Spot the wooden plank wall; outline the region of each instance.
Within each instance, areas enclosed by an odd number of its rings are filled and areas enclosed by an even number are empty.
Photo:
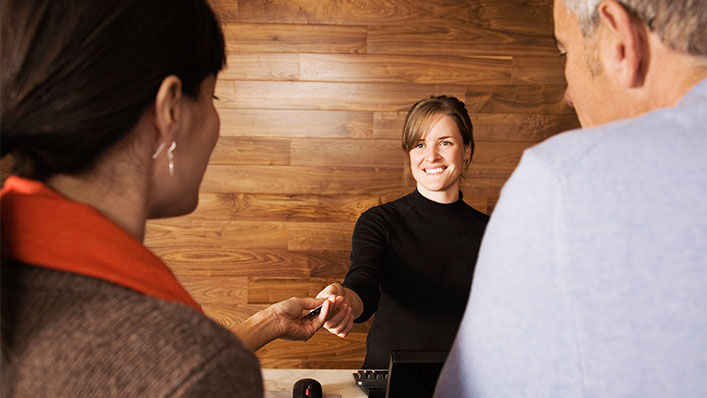
[[[556,50],[552,34],[552,0],[212,0],[224,24],[228,53],[228,68],[218,77],[217,94],[222,134],[202,183],[199,209],[187,217],[150,221],[145,244],[163,257],[208,315],[228,327],[272,303],[291,296],[313,296],[329,282],[341,281],[347,269],[351,235],[356,218],[368,207],[400,197],[415,187],[402,182],[401,124],[408,108],[420,98],[448,93],[464,100],[472,116],[477,144],[476,154],[463,187],[465,201],[485,212],[491,212],[502,186],[518,162],[523,150],[555,133],[579,126],[574,112],[563,103],[563,63]],[[308,342],[275,341],[257,352],[264,367],[309,368],[358,368],[363,360],[368,324],[358,325],[348,339],[341,339],[322,330]]]

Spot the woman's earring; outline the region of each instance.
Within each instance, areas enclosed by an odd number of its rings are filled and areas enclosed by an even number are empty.
[[[170,177],[174,177],[174,151],[176,147],[176,143],[174,140],[168,150],[167,154],[169,162],[169,171]]]
[[[152,156],[153,161],[155,159],[156,159],[165,147],[166,146],[165,142],[162,142],[158,147],[158,148]]]
[[[174,151],[176,147],[176,143],[174,140],[167,151],[167,155],[169,163],[169,172],[171,178],[174,174]],[[166,145],[163,141],[158,148],[152,156],[152,159],[156,159],[164,149]]]

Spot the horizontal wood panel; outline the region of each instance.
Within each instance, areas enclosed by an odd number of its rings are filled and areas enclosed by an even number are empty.
[[[237,53],[230,54],[227,58],[227,67],[219,73],[219,79],[230,80],[299,80],[299,54],[269,53]]]
[[[326,194],[377,195],[394,191],[401,185],[403,169],[342,167],[275,166],[242,166],[212,165],[207,168],[201,187],[202,192],[272,193],[279,194]]]
[[[247,276],[307,278],[305,277],[343,278],[349,266],[349,251],[322,250],[302,251],[275,249],[266,249],[248,250],[238,249],[204,248],[196,246],[185,246],[178,243],[153,247],[146,241],[147,246],[167,263],[174,274],[179,277],[186,276]]]
[[[579,127],[579,123],[575,113],[557,114],[510,114],[500,113],[488,114],[478,113],[470,116],[474,127],[474,136],[480,140],[515,141],[524,141],[537,143],[553,135]]]
[[[222,225],[218,222],[193,222],[177,221],[174,219],[159,219],[157,220],[149,220],[146,225],[145,234],[145,244],[152,249],[162,246],[170,246],[176,244],[189,247],[197,247],[201,250],[211,248],[221,248]]]
[[[223,17],[225,22],[290,23],[298,24],[381,25],[404,25],[437,24],[442,25],[465,24],[471,21],[499,29],[506,29],[536,32],[551,32],[552,2],[547,0],[527,0],[522,2],[503,0],[480,0],[464,2],[456,0],[370,0],[337,2],[334,7],[330,2],[306,0],[289,0],[279,1],[257,0],[239,0],[237,5],[227,4],[236,0],[218,0],[214,2],[217,9],[224,9]]]
[[[247,304],[247,277],[210,276],[178,276],[179,281],[195,300],[201,305],[209,303],[220,304],[218,303],[241,304]]]
[[[565,85],[549,85],[545,86],[495,86],[491,87],[475,86],[469,86],[466,92],[465,103],[469,112],[490,113],[527,113],[558,114],[575,112],[564,101]]]
[[[288,230],[289,235],[288,246],[289,250],[313,250],[317,249],[324,250],[340,250],[347,251],[351,249],[351,239],[354,227],[354,222],[326,223],[327,222],[309,223],[301,223],[288,223]]]
[[[463,86],[435,85],[425,85],[390,83],[381,84],[367,83],[288,82],[248,81],[232,82],[234,86],[233,100],[223,106],[247,108],[291,109],[332,110],[372,111],[388,111],[407,110],[414,103],[420,99],[434,95],[446,94],[463,98],[467,88]]]
[[[362,167],[402,167],[405,157],[399,140],[370,139],[366,140],[328,139],[292,139],[291,148],[292,153],[291,164],[298,166],[355,166]]]
[[[199,204],[195,212],[181,218],[181,220],[208,221],[234,221],[239,220],[262,221],[353,221],[365,210],[380,203],[377,195],[309,195],[275,194],[219,193],[207,193],[200,193]]]
[[[228,249],[288,249],[288,237],[287,224],[282,222],[263,222],[238,221],[223,223],[222,238],[222,247]]]
[[[276,24],[227,23],[223,27],[227,51],[230,54],[245,52],[255,53],[260,52],[295,53],[305,52],[312,53],[366,53],[367,32],[365,26],[308,25]]]
[[[557,114],[536,114],[478,113],[471,112],[470,116],[474,129],[474,140],[522,141],[539,142],[557,133],[570,130],[580,126],[575,113]],[[401,139],[406,112],[375,112],[374,117],[374,134],[375,138]]]
[[[378,54],[437,55],[441,54],[463,56],[493,55],[510,56],[526,55],[547,56],[557,53],[551,30],[540,34],[530,32],[520,33],[510,30],[501,30],[479,26],[472,23],[462,25],[435,24],[425,25],[369,26],[367,54]]]
[[[217,110],[219,111],[225,107],[232,106],[234,98],[234,91],[233,82],[229,80],[217,79],[214,92],[214,103]]]
[[[287,278],[248,278],[248,304],[271,304],[293,297],[314,297],[329,284],[342,281],[340,279],[318,278],[299,279]]]
[[[290,139],[256,138],[220,137],[211,155],[209,162],[211,164],[252,165],[290,165]]]
[[[333,110],[378,111],[407,111],[414,102],[432,95],[450,95],[460,98],[464,98],[469,112],[494,113],[544,113],[551,114],[574,112],[563,100],[565,85],[516,86],[512,85],[470,86],[397,84],[395,83],[331,83],[309,82],[239,82],[233,82],[235,91],[232,102],[222,106],[250,107],[265,106],[269,108]],[[225,88],[227,81],[221,81]]]
[[[290,137],[313,138],[371,138],[373,134],[373,112],[337,111],[297,110],[267,109],[235,109],[222,107],[218,110],[221,121],[221,136],[252,137]]]
[[[201,305],[202,309],[206,315],[221,325],[230,329],[234,326],[239,324],[244,321],[257,312],[267,307],[267,305],[237,304],[226,303],[205,303]]]
[[[365,354],[365,347],[366,333],[355,332],[343,339],[322,329],[306,342],[296,342],[277,340],[266,345],[256,352],[262,367],[271,368],[276,368],[280,366],[288,368],[296,367],[315,368],[358,368],[362,365]]]
[[[565,75],[564,77],[565,58],[559,56],[559,50],[556,57],[550,56],[540,57],[517,56],[513,58],[512,83],[516,85],[532,84],[547,85],[566,85]]]
[[[304,81],[357,82],[405,82],[423,84],[510,84],[514,65],[511,57],[500,57],[406,56],[359,54],[302,54],[300,64],[300,79]]]
[[[475,140],[475,149],[472,161],[478,167],[483,168],[487,168],[511,170],[515,169],[522,155],[523,151],[535,143],[529,142],[514,142]]]

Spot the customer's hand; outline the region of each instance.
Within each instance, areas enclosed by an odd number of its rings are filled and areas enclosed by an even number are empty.
[[[255,351],[275,339],[282,338],[293,340],[308,340],[315,332],[321,328],[335,303],[343,303],[343,298],[334,296],[330,298],[291,298],[274,304],[258,312],[239,324],[230,327],[231,331],[237,335],[243,344]],[[302,317],[309,311],[319,306],[322,305],[322,309],[318,315],[310,317]]]
[[[278,336],[285,339],[294,340],[308,340],[318,330],[324,325],[326,318],[330,313],[332,308],[338,303],[343,302],[343,297],[332,296],[327,298],[291,298],[272,305],[266,310],[271,312],[271,315],[277,323],[280,330]],[[321,311],[318,315],[309,317],[303,317],[303,315],[319,306],[322,305]]]

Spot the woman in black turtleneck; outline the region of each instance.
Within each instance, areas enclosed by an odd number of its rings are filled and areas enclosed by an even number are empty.
[[[342,295],[348,305],[342,305],[324,326],[341,337],[347,336],[355,322],[363,322],[376,314],[367,338],[367,353],[363,368],[387,368],[391,350],[403,349],[450,350],[467,303],[476,259],[488,216],[472,208],[463,201],[459,187],[463,172],[470,163],[474,148],[471,122],[463,102],[454,97],[440,96],[421,100],[410,109],[404,125],[402,145],[407,155],[406,172],[411,171],[418,187],[415,191],[397,200],[369,209],[361,215],[356,224],[352,241],[351,266],[342,284],[330,284],[318,296]]]

